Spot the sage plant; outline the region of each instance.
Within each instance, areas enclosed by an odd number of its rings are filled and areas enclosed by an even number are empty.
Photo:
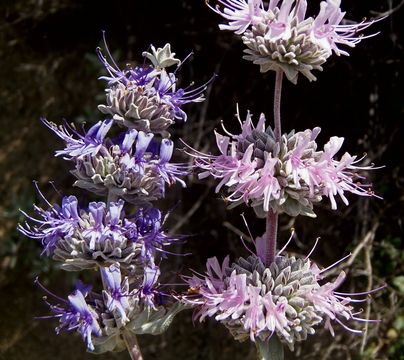
[[[142,66],[119,68],[106,48],[110,64],[100,49],[96,50],[109,75],[100,78],[107,81],[106,103],[99,105],[99,110],[109,118],[98,122],[84,132],[69,124],[59,126],[45,119],[41,121],[65,143],[65,147],[57,151],[55,155],[71,162],[73,166],[71,173],[76,179],[73,185],[102,199],[83,204],[76,196],[64,196],[59,204],[50,204],[38,190],[47,207],[34,206],[36,216],[26,215],[28,222],[19,225],[19,229],[23,234],[40,242],[43,247],[43,254],[59,262],[62,270],[71,271],[99,270],[99,280],[90,285],[78,282],[70,295],[65,299],[50,292],[37,280],[38,284],[46,294],[45,301],[52,315],[45,317],[58,319],[57,333],[63,330],[78,332],[86,343],[88,351],[98,353],[127,349],[132,359],[143,359],[136,338],[138,334],[160,334],[169,326],[174,316],[187,306],[171,297],[170,290],[160,285],[160,263],[168,255],[167,246],[183,240],[182,236],[168,235],[165,230],[165,215],[155,205],[155,201],[164,198],[166,186],[178,183],[185,186],[182,177],[190,172],[187,164],[171,162],[174,147],[169,131],[170,125],[184,123],[188,117],[182,107],[188,103],[204,101],[203,94],[209,82],[199,87],[178,88],[177,72],[181,64],[167,43],[162,49],[151,46],[150,51],[142,53],[145,61]],[[168,69],[176,66],[174,72]]]
[[[336,210],[338,197],[348,206],[350,194],[372,198],[375,194],[361,172],[373,167],[360,165],[362,158],[347,153],[337,157],[345,139],[334,135],[321,149],[316,140],[321,128],[283,133],[281,127],[281,95],[283,76],[295,84],[300,73],[311,81],[316,80],[313,71],[323,71],[323,66],[331,55],[349,55],[348,50],[367,37],[360,33],[376,21],[346,22],[338,0],[321,1],[318,16],[306,17],[307,0],[270,0],[266,6],[262,0],[217,0],[217,4],[206,4],[225,21],[218,28],[234,32],[246,46],[244,58],[260,66],[260,72],[275,71],[274,100],[274,126],[268,124],[263,114],[256,121],[249,112],[243,121],[237,108],[237,118],[242,132],[234,135],[224,129],[225,135],[215,132],[219,155],[205,154],[188,147],[189,154],[193,156],[201,178],[212,177],[219,181],[215,192],[222,191],[230,209],[243,204],[253,208],[257,216],[266,219],[266,232],[252,241],[255,247],[247,257],[243,256],[233,262],[227,257],[221,265],[215,257],[207,260],[206,273],[183,277],[190,288],[183,301],[195,307],[194,318],[202,321],[207,317],[213,317],[228,328],[235,339],[241,341],[248,339],[256,343],[259,359],[283,359],[283,343],[293,350],[295,344],[314,334],[317,327],[322,325],[334,335],[333,327],[336,323],[352,333],[361,333],[353,323],[378,321],[359,317],[361,310],[355,309],[356,303],[366,301],[366,295],[379,289],[364,293],[343,293],[338,290],[346,276],[342,270],[334,280],[329,278],[328,271],[347,257],[323,269],[309,258],[313,250],[306,256],[297,257],[284,254],[286,246],[279,250],[277,244],[279,215],[315,217],[314,206],[325,198],[329,199],[332,209]]]

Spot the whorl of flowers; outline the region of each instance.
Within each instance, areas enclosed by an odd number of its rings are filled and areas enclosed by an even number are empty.
[[[166,68],[176,65],[178,69],[181,65],[181,61],[175,57],[175,53],[171,52],[170,44],[166,44],[162,49],[151,46],[151,52],[142,52],[146,62],[147,60],[152,63],[134,67],[127,65],[123,71],[119,68],[111,57],[112,66],[103,55],[100,49],[96,50],[109,75],[100,78],[108,81],[108,87],[106,91],[107,104],[97,106],[101,112],[112,116],[115,122],[130,129],[161,134],[165,137],[169,136],[168,127],[177,122],[183,122],[187,120],[187,114],[181,109],[185,104],[204,101],[204,92],[213,78],[206,83],[193,89],[191,85],[185,88],[177,88],[177,70],[169,73]]]
[[[160,274],[159,263],[170,253],[165,249],[169,245],[182,240],[184,236],[170,236],[163,230],[165,218],[152,202],[165,197],[166,187],[177,183],[186,184],[179,178],[189,173],[190,166],[180,163],[170,163],[175,146],[166,129],[175,122],[187,120],[187,116],[181,107],[187,103],[204,101],[203,93],[208,83],[194,89],[177,87],[176,75],[180,62],[167,44],[164,48],[154,48],[142,54],[151,64],[120,70],[111,57],[113,67],[109,64],[98,48],[98,55],[111,76],[102,78],[108,80],[107,105],[100,105],[98,109],[112,117],[94,124],[87,131],[79,132],[74,125],[58,126],[42,118],[43,123],[65,142],[65,147],[54,154],[72,162],[75,166],[71,173],[76,177],[75,186],[103,197],[102,201],[93,201],[81,208],[75,196],[64,196],[61,205],[49,203],[39,190],[39,194],[46,203],[47,209],[34,205],[35,216],[24,213],[28,221],[18,226],[19,231],[26,236],[40,242],[46,255],[61,263],[61,268],[68,271],[99,270],[102,281],[102,294],[91,292],[91,287],[80,285],[66,300],[56,297],[62,303],[55,305],[49,305],[54,317],[59,319],[60,323],[56,330],[76,331],[80,333],[89,351],[97,353],[122,350],[127,344],[131,357],[141,358],[135,334],[159,334],[165,331],[176,314],[188,306],[174,300],[170,293],[163,293],[158,288]],[[165,70],[172,65],[177,65],[177,69],[172,73]]]
[[[129,130],[116,139],[112,140],[106,136],[113,123],[113,120],[100,121],[91,127],[85,135],[81,135],[73,128],[66,125],[59,127],[43,119],[44,124],[48,127],[66,143],[66,149],[56,151],[56,156],[61,156],[75,163],[75,168],[71,173],[78,179],[73,185],[100,195],[106,195],[111,194],[116,197],[120,197],[131,203],[142,204],[165,197],[165,186],[178,182],[185,187],[185,183],[178,177],[188,174],[188,167],[184,164],[170,163],[174,148],[173,142],[169,139],[163,139],[159,142],[155,140],[153,133],[146,133],[133,129]]]
[[[308,335],[315,334],[315,327],[321,323],[333,333],[332,322],[338,323],[346,329],[356,333],[361,331],[350,328],[341,321],[369,321],[358,317],[351,304],[367,299],[358,299],[356,295],[368,295],[363,293],[353,294],[347,294],[336,291],[346,277],[342,271],[334,281],[324,282],[324,274],[329,268],[321,270],[311,260],[286,256],[277,256],[275,260],[269,267],[265,267],[259,257],[251,254],[247,259],[242,258],[230,265],[228,256],[221,266],[216,258],[212,258],[207,261],[206,275],[196,275],[184,279],[190,287],[190,292],[185,297],[185,301],[197,307],[194,316],[202,321],[207,317],[213,317],[227,327],[236,340],[243,341],[249,338],[254,342],[258,338],[264,342],[272,336],[277,336],[292,349],[295,343],[306,339]]]
[[[317,150],[316,136],[320,133],[320,128],[298,132],[293,131],[282,136],[280,143],[276,143],[273,131],[270,126],[266,127],[264,114],[261,115],[257,125],[253,125],[250,112],[243,123],[237,113],[243,133],[236,135],[230,134],[226,136],[216,133],[217,145],[221,154],[217,156],[191,151],[192,155],[196,158],[196,164],[202,171],[199,178],[210,176],[220,180],[216,188],[217,193],[225,186],[227,194],[225,200],[231,202],[231,207],[244,203],[253,207],[259,217],[263,217],[270,209],[279,213],[283,212],[291,216],[304,215],[314,217],[313,204],[320,201],[324,195],[330,199],[332,210],[337,208],[335,197],[339,196],[347,205],[346,191],[361,196],[373,196],[368,184],[359,182],[363,179],[357,174],[357,170],[369,170],[371,166],[360,167],[356,165],[361,159],[346,153],[338,161],[334,157],[341,147],[344,139],[340,137],[333,137],[324,146],[324,150]]]
[[[208,4],[211,9],[226,19],[226,23],[219,25],[220,29],[232,31],[241,36],[243,42],[247,47],[244,58],[260,66],[261,72],[281,69],[292,83],[296,83],[299,72],[311,81],[317,79],[312,73],[313,69],[322,71],[322,66],[333,53],[340,55],[350,55],[339,46],[355,47],[365,37],[357,34],[371,25],[374,21],[363,21],[359,23],[344,23],[345,12],[340,11],[341,0],[328,0],[320,2],[320,11],[316,17],[306,17],[307,0],[270,0],[266,8],[262,0],[217,0],[218,5],[214,7]]]
[[[129,332],[136,334],[145,331],[141,324],[149,322],[149,327],[160,322],[166,322],[167,327],[178,309],[177,305],[173,309],[168,308],[169,303],[165,300],[158,283],[159,271],[157,267],[150,267],[138,281],[129,283],[129,278],[122,276],[119,264],[114,264],[110,266],[102,268],[101,274],[104,285],[104,289],[101,294],[91,291],[91,286],[87,286],[79,282],[71,295],[65,300],[52,294],[40,284],[44,291],[53,298],[52,302],[56,300],[58,303],[54,305],[45,297],[45,301],[49,306],[53,317],[59,319],[59,324],[56,328],[57,333],[63,330],[70,331],[78,331],[86,342],[88,350],[93,352],[120,351],[126,347],[122,334]],[[143,322],[138,319],[143,316]]]
[[[49,205],[49,209],[45,210],[35,205],[35,209],[38,219],[27,215],[33,224],[19,225],[19,230],[28,237],[39,240],[42,244],[45,253],[61,263],[62,268],[69,271],[76,271],[120,264],[121,268],[130,273],[142,272],[145,266],[154,265],[156,253],[164,254],[164,247],[180,239],[169,236],[162,230],[163,220],[160,212],[157,208],[139,209],[132,217],[126,217],[123,209],[124,201],[111,202],[107,205],[103,202],[91,202],[86,209],[79,209],[77,198],[73,196],[67,196],[62,199],[62,205]]]

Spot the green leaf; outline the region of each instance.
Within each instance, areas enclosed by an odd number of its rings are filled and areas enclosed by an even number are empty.
[[[131,331],[136,334],[145,334],[158,335],[166,331],[170,325],[176,315],[181,311],[190,307],[177,301],[171,308],[167,309],[162,307],[156,311],[151,310],[142,312],[126,326]]]
[[[109,336],[96,337],[92,337],[93,344],[94,346],[94,350],[92,351],[88,351],[94,354],[100,354],[108,352],[118,352],[124,350],[126,347],[125,343],[121,337],[119,331],[116,331],[115,333]]]
[[[394,320],[393,325],[395,329],[401,332],[402,330],[404,333],[404,315],[400,315],[402,316],[399,316]]]
[[[178,65],[182,62],[180,60],[175,58],[175,53],[171,52],[171,46],[170,44],[166,44],[163,48],[157,48],[157,51],[152,45],[151,48],[152,53],[148,52],[143,52],[143,56],[149,59],[152,63],[154,67],[158,68],[162,68],[169,67],[173,65]]]
[[[284,360],[284,351],[283,346],[278,337],[274,333],[269,340],[263,341],[258,338],[256,340],[256,344],[258,352],[258,360]]]
[[[404,276],[398,276],[394,278],[392,282],[396,286],[400,293],[404,294]]]

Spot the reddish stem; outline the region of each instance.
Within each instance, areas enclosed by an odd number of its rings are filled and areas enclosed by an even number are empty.
[[[279,69],[276,73],[275,87],[274,94],[274,126],[275,140],[280,143],[281,137],[281,118],[280,114],[281,98],[282,85],[283,75],[283,71]]]
[[[270,209],[267,214],[266,225],[266,231],[264,235],[267,243],[265,257],[265,265],[268,266],[275,260],[277,245],[278,219],[278,214]],[[280,113],[283,72],[282,70],[278,70],[276,73],[275,87],[274,92],[274,128],[275,140],[280,143],[281,140],[281,118]]]
[[[124,332],[124,338],[127,348],[128,351],[132,360],[143,360],[143,357],[140,350],[139,344],[138,344],[136,335],[129,332],[129,331],[125,331],[127,332]]]
[[[268,246],[266,246],[265,265],[268,266],[275,260],[277,245],[277,241],[278,219],[278,214],[269,209],[267,216],[266,223],[266,231],[264,235],[266,239]]]

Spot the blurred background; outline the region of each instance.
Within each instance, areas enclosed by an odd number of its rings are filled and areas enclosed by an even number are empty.
[[[66,194],[78,194],[72,186],[73,178],[69,173],[70,164],[52,156],[63,145],[38,121],[42,115],[55,122],[67,121],[91,124],[103,118],[96,106],[104,101],[103,82],[96,79],[105,73],[95,54],[95,48],[100,45],[104,29],[112,53],[119,64],[142,62],[141,53],[151,44],[162,46],[169,41],[180,59],[193,51],[195,55],[182,66],[181,85],[204,83],[216,72],[219,76],[207,93],[206,102],[187,106],[188,123],[175,129],[174,140],[181,138],[201,151],[215,151],[213,132],[223,118],[228,129],[237,131],[238,123],[234,117],[237,102],[243,117],[248,109],[257,117],[261,111],[271,120],[274,74],[260,74],[258,67],[241,59],[243,45],[231,33],[218,31],[217,25],[220,19],[206,7],[203,0],[138,1],[134,0],[98,1],[84,0],[1,0],[0,5],[0,175],[0,360],[39,359],[93,359],[78,336],[69,334],[53,335],[56,321],[34,320],[35,316],[47,315],[48,310],[42,301],[42,292],[32,284],[37,274],[45,285],[61,296],[69,292],[77,275],[59,271],[56,264],[40,255],[40,245],[16,233],[16,224],[23,219],[18,209],[31,211],[33,202],[40,203],[31,181],[35,179],[50,202],[60,199],[49,181]],[[281,217],[280,244],[285,242],[293,226],[296,230],[296,238],[289,247],[291,253],[308,254],[318,236],[322,238],[312,258],[325,267],[350,252],[354,255],[340,267],[349,273],[349,280],[344,285],[344,291],[365,291],[385,283],[389,285],[365,303],[363,316],[383,320],[367,329],[364,336],[352,335],[337,327],[335,338],[321,330],[293,352],[286,351],[286,359],[404,359],[404,252],[403,227],[404,175],[402,164],[404,154],[403,97],[403,35],[404,7],[400,10],[400,0],[343,1],[343,6],[348,18],[357,21],[391,12],[388,18],[372,26],[371,31],[382,33],[350,50],[351,57],[334,57],[326,63],[324,73],[317,73],[318,81],[311,84],[302,76],[296,86],[286,82],[283,91],[282,111],[284,131],[321,127],[320,144],[335,135],[345,137],[344,151],[360,155],[367,153],[366,160],[386,167],[368,173],[375,191],[384,200],[350,198],[351,206],[332,211],[327,201],[317,208],[317,219]],[[208,257],[217,256],[222,259],[229,253],[233,259],[246,254],[238,235],[247,231],[239,214],[244,212],[253,235],[258,236],[264,232],[264,220],[256,220],[251,210],[241,207],[228,211],[211,182],[189,177],[187,189],[173,187],[160,205],[165,210],[174,209],[166,226],[171,232],[190,235],[186,244],[174,250],[193,254],[185,257],[171,257],[165,263],[167,279],[175,278],[179,272],[189,273],[189,267],[201,271]],[[239,344],[233,341],[226,329],[212,321],[193,324],[190,312],[183,312],[177,317],[169,330],[160,337],[142,336],[140,342],[146,359],[255,359],[255,348],[248,343]],[[98,359],[129,359],[126,353],[98,356]],[[309,13],[317,14],[319,1],[311,0]],[[178,159],[186,160],[185,156],[178,151]]]

